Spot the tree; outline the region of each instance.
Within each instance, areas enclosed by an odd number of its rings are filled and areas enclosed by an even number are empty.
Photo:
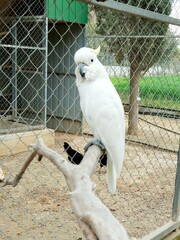
[[[96,19],[96,33],[101,35],[106,36],[105,41],[109,47],[109,51],[113,54],[118,64],[120,64],[125,57],[128,58],[130,67],[130,82],[129,113],[128,130],[128,134],[134,135],[138,135],[138,117],[139,103],[138,103],[140,79],[145,72],[158,61],[161,56],[166,41],[164,37],[168,29],[168,24],[164,23],[151,21],[147,19],[142,18],[135,16],[129,16],[121,13],[113,12],[109,10],[100,9],[97,7],[95,7]],[[128,4],[152,11],[167,15],[169,15],[171,11],[172,4],[172,0],[166,0],[160,1],[154,0],[148,1],[150,0],[117,0],[120,2]]]
[[[166,35],[167,39],[166,40],[166,45],[164,49],[158,62],[161,65],[165,65],[165,66],[170,64],[171,63],[175,64],[173,63],[176,61],[177,61],[179,66],[180,49],[179,48],[179,39],[177,39],[174,33],[169,31],[168,31]]]

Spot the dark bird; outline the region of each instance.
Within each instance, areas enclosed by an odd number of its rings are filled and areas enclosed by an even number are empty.
[[[105,152],[100,158],[99,160],[100,166],[101,169],[103,166],[107,166],[107,156]]]
[[[64,149],[68,155],[68,160],[72,163],[77,165],[80,164],[83,158],[83,155],[75,150],[71,148],[71,146],[66,142],[64,142]]]
[[[64,142],[64,149],[68,155],[68,159],[71,163],[79,165],[77,164],[80,164],[83,158],[83,154],[82,154],[77,151],[73,149],[72,148],[67,142]],[[102,166],[107,166],[107,155],[104,153],[100,158],[99,160],[100,168],[104,167]]]

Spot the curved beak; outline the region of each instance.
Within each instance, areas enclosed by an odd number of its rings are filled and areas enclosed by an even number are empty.
[[[81,63],[79,65],[78,63],[80,75],[83,77],[85,76],[85,68],[84,70],[85,64]]]

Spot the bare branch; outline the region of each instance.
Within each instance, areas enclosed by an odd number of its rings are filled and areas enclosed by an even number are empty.
[[[13,180],[11,180],[4,178],[3,181],[3,185],[0,187],[4,187],[8,185],[12,185],[13,187],[17,187],[16,186],[22,177],[28,167],[37,154],[36,150],[35,152],[34,150],[30,155],[26,161],[23,165],[19,172],[15,177]]]
[[[95,194],[94,189],[95,188],[90,178],[94,171],[98,160],[102,153],[99,147],[92,145],[85,154],[84,158],[80,165],[74,165],[66,161],[58,154],[54,151],[46,147],[46,145],[40,139],[37,144],[32,147],[40,154],[44,155],[49,159],[63,172],[66,177],[66,180],[71,192],[69,194],[71,201],[72,208],[77,219],[80,227],[83,233],[85,238],[91,240],[110,240],[119,240],[123,239],[124,240],[129,239],[125,229],[120,223],[112,214],[109,209],[105,206]]]
[[[0,169],[0,182],[3,182],[5,178],[4,174],[1,168]]]
[[[10,185],[15,187],[21,178],[27,168],[36,155],[44,156],[50,160],[63,173],[65,177],[70,190],[68,194],[70,198],[73,211],[77,219],[80,228],[81,228],[84,238],[88,240],[127,240],[129,239],[125,229],[120,223],[112,214],[109,209],[105,206],[95,194],[95,187],[93,183],[90,178],[94,171],[97,163],[102,153],[101,149],[97,146],[91,146],[86,153],[80,165],[75,165],[67,161],[60,155],[58,153],[47,147],[41,139],[38,139],[37,144],[32,144],[31,146],[34,150],[29,157],[23,166],[20,171],[16,176],[14,180],[6,180],[3,186]]]
[[[65,177],[69,175],[72,170],[75,166],[63,158],[63,157],[53,150],[47,147],[44,143],[42,139],[38,138],[37,144],[31,144],[30,146],[40,155],[42,155],[49,159],[60,171],[62,171],[65,176]]]

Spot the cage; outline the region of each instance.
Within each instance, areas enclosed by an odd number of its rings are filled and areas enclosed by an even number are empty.
[[[50,0],[42,1],[44,0],[29,1],[15,0],[13,1],[1,1],[0,6],[1,11],[0,16],[0,105],[0,113],[1,123],[0,134],[4,134],[31,130],[49,128],[74,133],[81,131],[81,115],[77,90],[75,84],[74,68],[75,69],[73,57],[76,50],[80,47],[84,45],[85,33],[84,27],[87,21],[87,4],[72,1],[70,9],[66,7],[70,3],[66,0],[58,2]]]

